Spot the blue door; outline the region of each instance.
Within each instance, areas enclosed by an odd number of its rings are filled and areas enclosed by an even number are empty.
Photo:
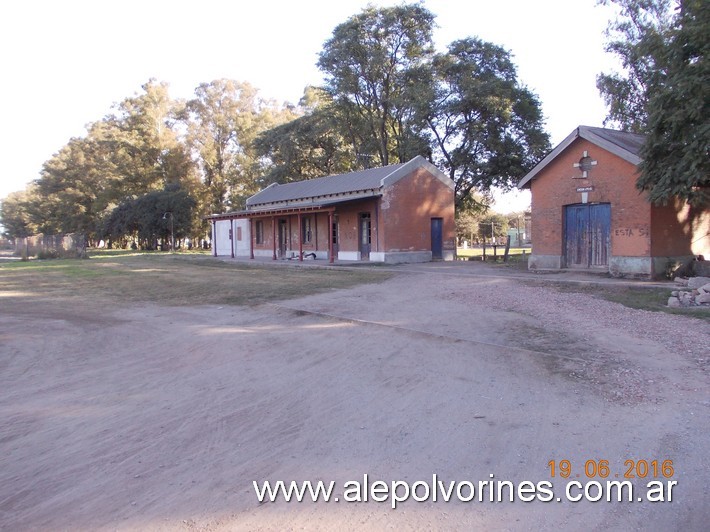
[[[432,259],[443,259],[443,218],[431,218],[431,243]]]
[[[569,268],[597,268],[608,267],[608,261],[610,245],[610,204],[578,204],[565,206],[565,226],[564,230],[565,240],[564,244],[565,266]]]

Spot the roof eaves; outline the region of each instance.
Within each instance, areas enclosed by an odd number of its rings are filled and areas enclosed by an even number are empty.
[[[455,182],[435,166],[428,161],[421,155],[418,155],[401,166],[388,175],[381,179],[381,187],[390,186],[409,174],[417,168],[422,167],[435,177],[444,183],[445,185],[453,190],[455,189]]]
[[[301,198],[266,202],[249,205],[246,211],[268,210],[278,208],[316,204],[324,202],[333,202],[338,203],[352,201],[380,196],[382,191],[379,187],[374,189],[365,189],[354,191],[349,193],[327,194],[305,198]]]
[[[616,155],[630,163],[636,165],[638,165],[642,160],[638,155],[599,135],[591,128],[586,126],[580,126],[580,136],[606,150]]]
[[[585,139],[634,165],[638,165],[641,161],[640,157],[634,153],[603,137],[594,132],[594,128],[587,126],[579,126],[534,167],[529,173],[525,175],[517,185],[519,189],[530,187],[529,183],[553,160],[573,142],[580,137]]]

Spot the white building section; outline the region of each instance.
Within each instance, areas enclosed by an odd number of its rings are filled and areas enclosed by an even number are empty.
[[[230,219],[225,220],[215,220],[213,224],[212,231],[213,253],[217,256],[244,257],[250,257],[250,231],[248,219]]]

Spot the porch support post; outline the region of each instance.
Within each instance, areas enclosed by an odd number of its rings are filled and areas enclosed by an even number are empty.
[[[375,205],[375,247],[377,252],[380,252],[379,245],[379,210],[380,200],[376,198]]]
[[[333,211],[328,211],[328,249],[329,263],[333,264],[334,262],[333,234]]]
[[[299,261],[303,261],[303,230],[302,223],[301,212],[298,212],[298,231],[299,239],[298,237],[299,243]]]
[[[216,220],[212,220],[212,254],[215,258],[217,255],[217,243]]]
[[[276,246],[276,218],[272,216],[271,218],[272,228],[273,253],[272,260],[276,260],[277,259]]]
[[[230,227],[229,232],[231,247],[231,258],[235,258],[235,245],[234,224],[234,219],[230,219]]]
[[[254,227],[253,218],[249,216],[249,224],[250,246],[250,258],[254,260],[254,230],[253,232]]]

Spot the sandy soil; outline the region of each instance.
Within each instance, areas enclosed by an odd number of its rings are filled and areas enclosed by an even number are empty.
[[[511,279],[402,272],[384,283],[255,307],[163,307],[63,308],[30,299],[11,308],[0,304],[0,527],[4,530],[339,530],[357,529],[628,530],[704,530],[710,517],[707,501],[710,388],[706,372],[710,334],[706,323],[688,318],[636,311],[578,294],[563,293]],[[557,496],[566,481],[550,478],[549,461],[566,459],[581,473],[587,460],[608,460],[612,476],[626,472],[625,460],[673,460],[675,486],[672,503],[560,502],[404,502],[393,511],[388,503],[258,502],[251,481],[334,480],[340,497],[348,480],[430,480],[433,474],[446,481],[510,480],[553,481]]]

